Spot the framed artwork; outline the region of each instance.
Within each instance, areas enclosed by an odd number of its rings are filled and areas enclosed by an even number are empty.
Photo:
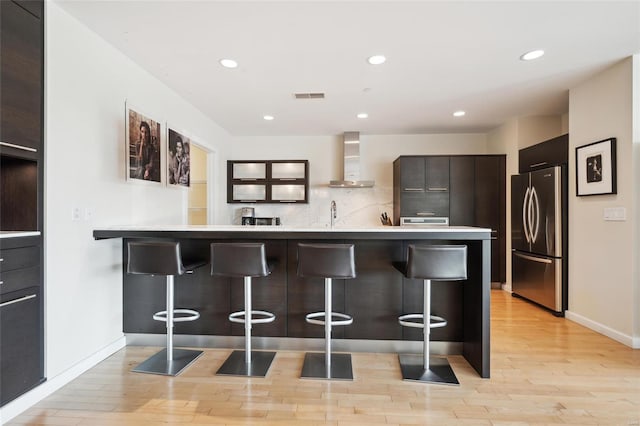
[[[190,159],[191,139],[184,134],[175,130],[168,125],[168,132],[167,168],[167,185],[174,185],[188,187],[190,186],[190,168],[191,164]]]
[[[127,180],[132,180],[161,183],[162,167],[161,143],[162,127],[161,123],[140,112],[129,105],[126,106],[126,136]]]
[[[582,146],[576,148],[576,192],[577,196],[583,196],[609,194],[617,194],[616,181],[616,138],[610,138]]]

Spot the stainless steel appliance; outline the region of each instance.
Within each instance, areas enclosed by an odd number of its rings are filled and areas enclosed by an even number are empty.
[[[427,217],[421,216],[419,217],[400,217],[400,226],[419,226],[432,225],[449,226],[449,217],[441,217],[431,216]]]
[[[244,225],[254,225],[255,209],[252,207],[243,207],[241,210],[241,224]]]
[[[511,181],[512,194],[511,203],[512,251],[512,289],[513,293],[549,309],[556,315],[562,316],[567,308],[567,268],[566,261],[567,249],[566,238],[567,232],[566,215],[566,169],[561,165],[512,176]]]
[[[278,226],[281,224],[280,219],[279,217],[257,217],[252,219],[254,219],[254,225],[265,225]]]

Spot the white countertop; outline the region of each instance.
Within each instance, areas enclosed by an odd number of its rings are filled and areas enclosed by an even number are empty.
[[[489,228],[462,226],[425,225],[399,226],[352,227],[311,227],[293,226],[231,225],[126,225],[101,228],[98,230],[108,231],[205,231],[264,232],[325,232],[330,233],[334,232],[347,233],[377,232],[381,233],[394,232],[423,232],[427,233],[432,232],[492,232]]]
[[[37,236],[41,235],[41,231],[0,231],[0,238],[13,238],[20,237]]]

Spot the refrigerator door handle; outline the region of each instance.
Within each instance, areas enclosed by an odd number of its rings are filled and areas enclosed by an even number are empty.
[[[535,187],[532,187],[530,200],[531,206],[530,210],[532,215],[531,220],[529,225],[530,227],[531,240],[535,243],[536,242],[539,229],[540,213],[540,209],[538,196]]]
[[[530,239],[527,223],[528,225],[528,217],[529,203],[530,189],[531,188],[527,187],[524,197],[522,207],[522,217],[523,229],[526,241],[529,243],[531,242],[531,237]]]
[[[551,264],[553,263],[553,261],[549,259],[541,258],[536,257],[523,254],[516,252],[512,253],[518,257],[528,260],[540,263]]]

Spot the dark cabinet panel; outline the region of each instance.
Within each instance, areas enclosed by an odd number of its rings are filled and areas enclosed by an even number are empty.
[[[424,157],[399,157],[400,183],[400,190],[404,192],[424,192],[425,188],[426,178],[425,161]]]
[[[475,179],[475,156],[455,156],[450,158],[450,193],[449,214],[450,224],[456,226],[468,225],[474,223]]]
[[[475,191],[476,195],[475,208],[475,225],[492,229],[493,233],[491,256],[491,281],[496,282],[506,282],[506,160],[504,156],[477,156],[475,162]]]
[[[430,156],[425,158],[426,183],[425,183],[427,191],[432,191],[443,192],[448,191],[449,187],[450,165],[448,156],[438,156],[432,157]]]
[[[356,278],[345,280],[345,313],[352,315],[354,319],[353,324],[344,327],[345,338],[374,339],[402,339],[402,328],[396,319],[402,314],[402,275],[394,267],[392,263],[402,261],[402,241],[344,241],[355,244],[355,252]]]
[[[43,83],[43,21],[31,12],[41,10],[42,2],[23,2],[23,7],[11,1],[0,1],[0,84],[1,88],[0,101],[0,142],[33,149],[40,149],[42,139]]]
[[[37,385],[44,380],[43,355],[43,341],[41,316],[42,308],[40,287],[34,287],[0,295],[0,405],[4,405]]]
[[[539,169],[568,163],[568,151],[569,135],[565,134],[532,146],[519,150],[519,172],[524,173]]]

